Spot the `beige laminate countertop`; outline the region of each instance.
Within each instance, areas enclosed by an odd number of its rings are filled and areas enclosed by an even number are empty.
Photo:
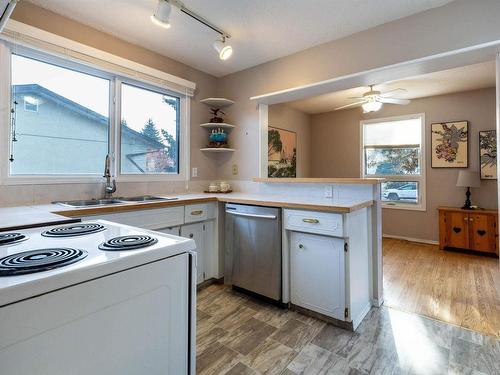
[[[46,210],[27,206],[23,206],[19,207],[12,207],[0,208],[0,231],[8,231],[16,229],[22,229],[36,226],[45,225],[66,224],[81,221],[78,219],[74,219],[56,214]]]
[[[55,204],[0,208],[0,231],[4,231],[18,228],[33,226],[37,224],[61,224],[75,221],[68,218],[73,217],[140,210],[218,201],[223,202],[300,209],[331,212],[347,213],[373,205],[373,200],[358,201],[352,200],[337,200],[301,197],[284,197],[267,194],[231,193],[229,194],[186,194],[172,195],[180,199],[170,201],[156,202],[127,203],[96,207],[73,208]]]

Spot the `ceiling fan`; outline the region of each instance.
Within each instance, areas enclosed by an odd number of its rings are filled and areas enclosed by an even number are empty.
[[[406,99],[402,99],[394,98],[391,96],[406,92],[406,90],[401,88],[396,89],[381,93],[381,91],[373,90],[373,85],[370,85],[370,91],[366,92],[360,97],[354,97],[348,98],[354,100],[359,100],[359,101],[346,105],[333,109],[335,110],[339,110],[348,108],[361,106],[365,113],[378,111],[382,108],[383,104],[389,104],[406,105],[410,103],[410,100]]]

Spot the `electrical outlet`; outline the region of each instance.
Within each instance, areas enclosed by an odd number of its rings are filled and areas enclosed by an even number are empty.
[[[198,169],[195,167],[192,168],[192,172],[191,176],[193,177],[197,177],[198,175]]]
[[[238,173],[238,166],[237,164],[233,164],[232,167],[232,173],[233,175],[237,175]]]
[[[327,198],[333,198],[333,186],[329,185],[324,187],[324,197]]]

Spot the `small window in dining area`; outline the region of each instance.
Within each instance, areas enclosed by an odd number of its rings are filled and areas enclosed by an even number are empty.
[[[381,187],[381,199],[385,207],[416,209],[425,210],[425,186],[424,123],[423,115],[415,115],[363,121],[361,122],[362,164],[362,177],[375,177],[386,178]]]

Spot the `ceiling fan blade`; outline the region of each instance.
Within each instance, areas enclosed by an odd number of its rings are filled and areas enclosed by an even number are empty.
[[[366,100],[366,98],[362,96],[360,97],[350,97],[347,99],[354,100]]]
[[[378,101],[382,102],[383,103],[391,104],[406,105],[410,103],[410,100],[406,99],[387,98],[380,97]]]
[[[398,93],[406,93],[407,91],[407,90],[402,88],[398,88],[396,89],[390,90],[379,95],[382,97],[390,97]]]
[[[362,105],[363,104],[367,101],[364,100],[362,101],[361,101],[353,103],[339,107],[333,109],[335,110],[339,110],[348,108]]]

